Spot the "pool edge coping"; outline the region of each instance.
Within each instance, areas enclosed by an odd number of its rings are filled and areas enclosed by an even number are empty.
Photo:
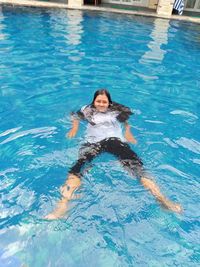
[[[19,0],[0,0],[0,6],[4,5],[15,6],[23,6],[32,7],[49,8],[68,9],[75,10],[73,9],[80,10],[85,10],[103,12],[109,12],[113,13],[124,14],[142,16],[160,18],[171,20],[175,20],[186,21],[200,24],[200,18],[196,18],[187,16],[169,15],[171,16],[162,15],[152,12],[139,11],[133,10],[129,10],[117,9],[108,7],[96,6],[90,6],[86,5],[80,6],[69,6],[68,4],[58,3],[50,3],[41,1],[37,1],[23,0],[25,1]]]

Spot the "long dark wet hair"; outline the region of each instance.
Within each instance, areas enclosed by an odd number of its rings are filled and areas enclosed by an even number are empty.
[[[106,95],[107,99],[108,97],[109,104],[109,108],[112,104],[112,102],[110,94],[108,91],[109,90],[104,89],[101,89],[97,90],[94,94],[93,100],[91,104],[92,107],[94,107],[94,103],[96,98],[97,98],[98,95]]]
[[[129,116],[132,115],[132,111],[127,107],[123,105],[112,101],[110,94],[107,89],[98,89],[94,94],[93,100],[92,103],[84,107],[84,110],[80,110],[76,112],[76,114],[78,117],[78,118],[87,120],[90,124],[95,125],[95,124],[92,120],[92,118],[95,112],[96,112],[96,108],[94,106],[95,99],[96,99],[98,95],[106,95],[108,99],[109,103],[109,109],[112,113],[113,110],[114,112],[116,111],[119,113],[116,118],[121,122],[126,122],[124,121],[128,120]]]

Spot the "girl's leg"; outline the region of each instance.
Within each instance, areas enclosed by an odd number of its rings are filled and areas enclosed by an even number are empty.
[[[108,138],[105,146],[106,148],[106,152],[110,153],[117,157],[120,161],[120,162],[123,166],[132,176],[136,176],[141,177],[144,171],[143,168],[143,164],[141,160],[133,150],[131,150],[130,146],[126,143],[122,142],[120,139],[116,138]]]
[[[140,178],[141,183],[145,188],[149,190],[154,197],[166,208],[175,212],[181,212],[182,210],[181,206],[179,204],[175,203],[174,203],[169,200],[161,193],[159,188],[155,183],[148,175],[145,171],[143,167],[143,164],[141,160],[134,151],[132,151],[129,145],[120,141],[119,139],[113,139],[113,138],[108,141],[107,148],[107,152],[109,152],[113,154],[117,157],[118,157],[123,166],[127,169],[128,169],[131,174]]]
[[[101,145],[99,143],[95,144],[91,144],[84,148],[83,148],[81,156],[71,169],[70,168],[69,174],[64,185],[60,187],[62,198],[58,202],[56,208],[49,214],[45,217],[46,219],[53,220],[62,217],[66,212],[68,207],[68,203],[73,197],[74,192],[80,187],[81,183],[81,178],[80,180],[81,174],[81,170],[85,165],[87,163],[92,161],[97,155],[101,153],[103,149]]]
[[[178,213],[182,212],[182,208],[180,204],[172,202],[165,197],[160,191],[159,187],[154,183],[154,181],[149,178],[145,177],[141,177],[140,182],[141,180],[142,185],[151,192],[154,197],[166,208],[170,210]]]
[[[68,203],[73,197],[73,193],[79,188],[81,184],[81,180],[78,176],[71,174],[68,177],[66,182],[64,186],[65,186],[66,190],[65,189],[63,193],[62,191],[62,197],[58,202],[56,208],[49,214],[44,218],[50,220],[51,220],[59,218],[63,216],[66,212],[68,207]]]

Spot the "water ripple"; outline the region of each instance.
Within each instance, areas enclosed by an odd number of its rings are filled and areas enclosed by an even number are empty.
[[[11,133],[13,133],[17,131],[23,127],[16,127],[18,128],[9,129],[1,133],[0,136],[1,137],[8,135]]]
[[[45,138],[50,136],[55,133],[56,129],[56,127],[44,127],[40,128],[36,128],[24,131],[19,132],[11,136],[0,143],[0,145],[2,145],[17,139],[28,135],[34,135],[34,137],[40,137]]]
[[[198,119],[198,117],[194,114],[193,114],[190,112],[189,112],[182,110],[173,110],[175,111],[171,111],[170,114],[176,115],[180,115],[184,117],[189,117],[194,119]]]
[[[175,141],[175,143],[176,143],[181,146],[187,149],[188,150],[198,154],[200,154],[200,143],[197,141],[193,139],[190,139],[185,137],[181,137],[181,138]]]

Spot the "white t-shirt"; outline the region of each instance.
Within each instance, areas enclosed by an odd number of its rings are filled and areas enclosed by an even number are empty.
[[[86,130],[86,134],[85,141],[91,143],[95,143],[100,141],[104,139],[113,137],[118,138],[123,142],[125,142],[126,141],[123,135],[122,128],[120,122],[125,122],[132,113],[129,108],[126,107],[122,105],[115,103],[105,112],[99,112],[94,108],[90,105],[82,107],[80,111],[76,114],[80,117],[78,118],[84,119],[88,121],[88,124]]]
[[[90,143],[93,143],[98,142],[106,138],[115,137],[120,139],[124,142],[125,140],[123,136],[122,129],[120,124],[117,120],[116,118],[118,114],[115,112],[104,112],[106,113],[100,112],[96,112],[93,116],[92,121],[96,124],[92,125],[91,123],[88,123],[86,131],[86,141]]]

